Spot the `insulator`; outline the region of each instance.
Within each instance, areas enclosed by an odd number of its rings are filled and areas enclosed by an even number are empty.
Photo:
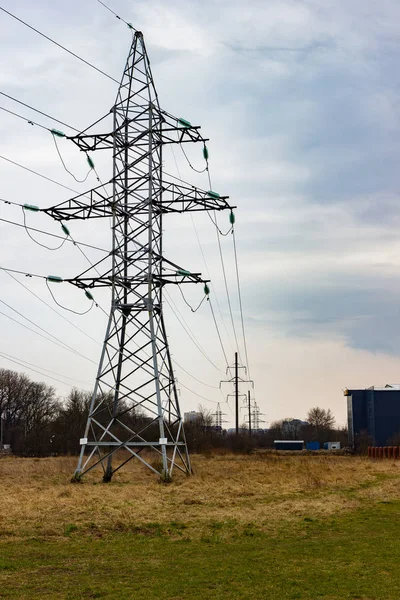
[[[128,28],[130,29],[134,29],[133,25],[130,23],[128,22],[126,23]]]
[[[24,210],[27,210],[35,212],[41,211],[39,210],[41,209],[37,206],[36,205],[24,204],[23,207]]]
[[[87,290],[85,290],[85,295],[89,300],[94,301],[94,298],[92,294]]]
[[[206,282],[204,285],[204,293],[207,295],[211,294],[210,293],[210,289],[208,285],[207,284]]]
[[[209,196],[213,198],[220,198],[220,194],[218,194],[218,193],[211,190],[210,190],[207,192],[208,196]]]
[[[54,128],[50,130],[52,134],[58,137],[66,137],[66,134],[63,132]]]
[[[178,118],[178,124],[184,127],[192,127],[191,123],[188,121],[182,118]]]
[[[190,271],[182,269],[178,269],[176,273],[178,275],[186,276],[190,276],[191,275]]]
[[[94,169],[94,165],[95,166],[93,161],[89,155],[87,155],[87,161],[91,169]]]
[[[63,224],[61,224],[62,231],[64,232],[66,236],[69,236],[70,234],[70,232],[68,228]]]
[[[50,282],[60,283],[64,281],[62,277],[50,275],[45,279]]]
[[[205,160],[208,160],[209,156],[209,154],[208,149],[206,145],[204,145],[203,150],[203,156]]]
[[[229,216],[229,220],[232,225],[234,225],[235,221],[235,215],[233,211],[231,211]]]

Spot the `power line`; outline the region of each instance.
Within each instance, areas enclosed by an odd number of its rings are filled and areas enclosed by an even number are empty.
[[[2,110],[12,115],[25,121],[29,124],[32,125],[37,126],[48,131],[50,129],[38,123],[10,110],[0,106],[0,110]]]
[[[64,237],[42,230],[28,226],[6,219],[0,218],[0,221],[20,227],[33,231],[41,233],[45,235],[60,239],[64,239]],[[78,247],[83,246],[107,253],[109,255],[109,251],[105,249],[82,242],[79,242],[71,238],[71,239],[67,238],[65,241],[72,243]],[[36,240],[34,240],[37,244]]]
[[[0,10],[4,12],[27,27],[41,36],[54,44],[65,51],[85,64],[98,72],[119,85],[119,81],[105,72],[95,66],[70,50],[65,47],[27,23],[2,7],[0,5]]]
[[[209,303],[214,323],[217,333],[221,347],[225,360],[227,367],[229,367],[229,363],[227,357],[223,344],[219,329],[217,323],[212,305],[211,300],[212,299],[208,298]]]
[[[69,349],[69,348],[54,341],[43,335],[14,318],[7,314],[0,311],[0,314],[15,322],[23,327],[27,329],[46,340],[51,342],[65,350]],[[80,356],[93,363],[93,364],[97,364],[95,362],[81,354],[76,351],[72,350],[75,354],[79,354]]]
[[[189,376],[199,383],[207,387],[214,389],[219,389],[219,387],[208,384],[199,379],[195,376],[189,372],[181,365],[177,362],[175,358],[174,357],[173,362]]]
[[[21,101],[10,95],[5,93],[5,92],[0,91],[0,94],[10,99],[15,102],[20,104],[56,122],[73,130],[78,133],[80,132],[79,130],[52,116],[40,110],[35,108],[28,104]],[[17,115],[15,116],[19,116],[21,115]]]
[[[10,272],[24,275],[27,277],[33,277],[42,279],[46,279],[48,277],[41,275],[33,274],[23,271],[13,269],[2,267],[0,265],[0,270],[7,271],[5,272]]]
[[[179,381],[178,385],[183,387],[198,397],[208,402],[209,402],[217,404],[219,403],[216,401],[211,400],[201,395],[194,391],[190,388]]]
[[[192,223],[200,250],[206,270],[207,277],[210,279],[209,268],[205,256],[198,232],[192,214],[190,213]],[[217,332],[225,359],[226,365],[229,365],[226,354],[221,337],[219,331],[215,316],[211,304],[210,304],[215,326],[216,326]],[[169,175],[182,182],[180,170],[177,162],[174,150],[172,144],[170,147],[177,172],[179,176],[178,178],[172,175]],[[226,325],[222,316],[222,312],[213,286],[211,286],[214,291],[214,294],[218,308],[220,313],[221,319],[223,323],[230,343],[230,340]],[[209,301],[211,299],[208,297]]]
[[[97,0],[98,3],[100,4],[110,12],[115,15],[116,18],[124,22],[131,30],[136,31],[137,31],[132,25],[132,24],[126,21],[115,12],[101,0]]]
[[[7,270],[4,271],[15,281],[24,288],[31,294],[47,307],[81,333],[98,345],[100,345],[100,343],[68,319],[49,304],[39,296],[32,291],[29,287],[24,284],[15,277]]]
[[[226,274],[224,261],[222,251],[221,243],[219,235],[221,233],[219,229],[217,219],[216,212],[214,209],[214,215],[215,223],[211,218],[216,228],[216,233],[221,264],[222,268],[223,276],[225,287],[229,310],[235,341],[241,362],[240,351],[238,342],[236,332],[230,298]],[[212,190],[212,183],[209,168],[207,168],[207,174],[210,186],[210,190]],[[230,230],[233,231],[233,225]]]
[[[211,279],[210,275],[210,271],[208,265],[205,255],[196,226],[195,222],[191,213],[190,215],[192,223],[200,250],[206,270],[206,274],[209,279]],[[228,339],[228,341],[232,348],[233,353],[234,349],[226,325],[225,321],[223,317],[222,312],[215,289],[211,281],[210,280],[210,285],[213,295],[215,298],[218,310]],[[223,350],[224,354],[225,356],[225,350]],[[228,361],[226,361],[226,362],[228,366]],[[223,347],[222,341],[221,346]]]
[[[52,341],[58,345],[82,357],[91,362],[96,363],[82,354],[81,353],[65,343],[57,337],[52,334],[42,327],[38,325],[33,321],[11,306],[4,301],[0,299],[0,302],[6,306],[10,309],[42,331],[52,339],[47,341]],[[26,327],[24,324],[20,323],[5,313],[0,313],[6,316],[20,324]],[[37,331],[31,330],[39,335]]]
[[[18,364],[22,363],[26,363],[26,364],[31,366],[53,374],[76,382],[83,383],[86,385],[92,385],[87,382],[79,380],[76,380],[67,376],[63,374],[58,373],[43,367],[34,364],[24,360],[18,357],[13,356],[3,352],[4,351],[0,351],[0,356]],[[60,382],[66,385],[71,385],[59,380],[44,373],[45,376]],[[35,370],[34,368],[30,370]],[[34,371],[40,373],[39,371]],[[25,367],[28,368],[30,367]]]
[[[80,192],[61,183],[40,173],[21,164],[6,157],[2,155],[0,155],[0,159],[2,159],[31,173],[36,175],[61,187],[77,194],[81,193]]]
[[[191,331],[189,326],[184,324],[184,319],[170,296],[168,295],[170,302],[165,298],[166,302],[181,325],[189,337],[201,353],[212,366],[219,371],[221,370],[209,357],[196,339],[194,335]],[[171,302],[175,308],[177,312],[175,312],[174,308],[172,307]],[[178,316],[177,311],[181,317]],[[163,292],[167,295],[166,291]]]
[[[236,244],[235,235],[234,228],[232,231],[234,254],[236,271],[238,294],[240,310],[242,330],[244,345],[246,360],[248,371],[249,379],[251,379],[249,359],[248,360],[247,346],[244,323],[242,303],[241,294],[239,273],[238,264]]]

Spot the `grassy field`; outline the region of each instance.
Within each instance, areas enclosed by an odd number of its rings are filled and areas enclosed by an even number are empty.
[[[0,466],[0,598],[53,599],[79,599],[192,600],[207,596],[211,599],[399,600],[400,593],[400,461],[376,461],[350,456],[281,456],[265,453],[253,456],[236,456],[193,457],[195,476],[188,478],[179,475],[171,484],[159,484],[151,473],[132,463],[109,484],[101,484],[99,471],[88,477],[83,484],[70,485],[69,480],[75,466],[75,458],[29,459],[1,458]]]

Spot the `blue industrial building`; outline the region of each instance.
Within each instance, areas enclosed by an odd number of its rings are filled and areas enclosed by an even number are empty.
[[[345,389],[344,394],[347,398],[349,444],[354,445],[356,436],[362,434],[368,434],[372,445],[379,446],[385,446],[395,434],[400,433],[400,385],[387,385],[384,387],[375,387],[353,390]]]

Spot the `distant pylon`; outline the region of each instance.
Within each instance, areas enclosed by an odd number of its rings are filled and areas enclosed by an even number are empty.
[[[215,427],[218,429],[222,430],[222,424],[226,422],[225,421],[222,417],[226,415],[222,411],[219,402],[217,405],[216,411],[214,414]]]
[[[202,142],[204,158],[208,159],[208,152],[198,127],[192,126],[188,121],[174,117],[160,108],[142,33],[135,32],[116,100],[112,109],[113,125],[111,132],[91,134],[87,132],[69,138],[83,151],[111,150],[113,159],[113,176],[110,181],[45,211],[57,220],[110,218],[112,223],[111,265],[106,263],[99,275],[102,261],[69,282],[83,289],[91,296],[89,289],[107,286],[111,292],[111,308],[93,394],[74,480],[96,467],[101,465],[104,481],[110,481],[114,473],[134,458],[166,480],[170,479],[174,467],[190,474],[191,468],[163,314],[162,288],[168,284],[203,283],[205,295],[209,295],[209,288],[199,273],[192,273],[165,258],[162,245],[164,216],[170,213],[232,209],[225,197],[211,190],[207,192],[190,185],[165,179],[162,166],[164,145]],[[151,449],[159,458],[159,465],[147,453]]]

